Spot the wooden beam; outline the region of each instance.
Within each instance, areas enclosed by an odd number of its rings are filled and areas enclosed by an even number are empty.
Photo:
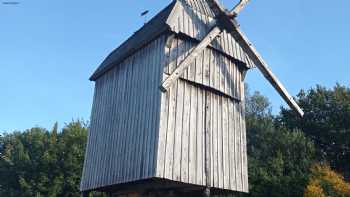
[[[237,25],[231,33],[232,35],[241,46],[243,50],[255,64],[256,65],[263,75],[271,84],[277,91],[292,109],[294,109],[302,118],[304,114],[303,110],[298,106],[293,97],[291,96],[290,95],[286,89],[274,74],[269,67],[262,57],[240,29]]]
[[[184,72],[186,68],[190,66],[197,56],[201,54],[203,50],[207,48],[214,39],[221,34],[222,30],[218,27],[213,25],[214,26],[204,39],[193,49],[190,53],[179,65],[174,71],[163,83],[161,87],[162,91],[167,91],[170,87]]]
[[[303,118],[304,112],[298,105],[293,98],[282,84],[272,72],[268,65],[261,56],[244,34],[240,30],[237,22],[232,19],[228,19],[231,17],[227,13],[225,9],[215,0],[207,0],[208,4],[213,10],[216,16],[221,18],[221,21],[217,22],[224,24],[224,28],[228,30],[238,43],[239,43],[243,50],[255,64],[262,73],[263,75],[271,84],[292,109],[296,111]],[[236,11],[239,11],[243,8],[239,8],[244,5],[248,2],[244,2],[241,6],[241,1],[238,5]],[[246,1],[248,0],[241,0]]]
[[[231,14],[235,17],[240,13],[247,4],[249,1],[250,0],[240,0],[240,1],[234,8],[231,12]]]

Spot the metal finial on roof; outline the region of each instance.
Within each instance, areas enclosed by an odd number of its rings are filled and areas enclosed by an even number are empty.
[[[149,12],[149,10],[145,10],[145,11],[141,13],[141,17],[144,17],[144,22],[146,25],[147,21],[147,15]]]

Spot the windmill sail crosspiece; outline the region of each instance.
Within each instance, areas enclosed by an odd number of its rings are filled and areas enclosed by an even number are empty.
[[[221,34],[224,29],[231,33],[231,34],[240,44],[243,50],[250,58],[255,64],[262,73],[263,75],[271,84],[291,108],[297,112],[302,118],[304,114],[303,111],[288,92],[286,89],[278,79],[273,73],[266,62],[239,28],[236,21],[231,17],[235,17],[244,7],[250,0],[241,0],[235,7],[231,12],[227,12],[216,0],[207,0],[208,5],[210,6],[214,13],[216,17],[217,22],[213,26],[210,31],[205,37],[191,52],[180,64],[176,70],[163,82],[161,89],[164,90],[168,90],[173,83],[180,77],[202,51],[211,44],[212,41]]]

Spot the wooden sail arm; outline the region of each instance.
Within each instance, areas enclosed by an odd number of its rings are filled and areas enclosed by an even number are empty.
[[[216,0],[207,0],[207,2],[209,6],[213,11],[216,16],[224,15],[228,16],[232,18],[237,16],[243,9],[248,3],[251,0],[240,0],[240,1],[230,12],[225,10],[221,4]]]
[[[238,23],[229,15],[236,13],[237,15],[248,2],[248,0],[241,0],[239,4],[235,7],[231,13],[227,14],[227,11],[215,0],[207,0],[208,4],[213,10],[216,16],[219,16],[221,24],[226,30],[230,32],[235,39],[241,46],[243,50],[255,64],[262,73],[263,75],[271,84],[287,103],[290,107],[294,110],[303,118],[304,112],[290,95],[286,89],[282,84],[272,72],[268,65],[247,38],[240,30]]]
[[[302,118],[304,114],[304,112],[303,111],[295,101],[293,97],[291,96],[290,95],[286,89],[274,74],[271,70],[268,65],[252,44],[247,38],[243,32],[236,26],[234,31],[232,32],[231,33],[234,38],[240,43],[243,50],[255,64],[259,70],[260,70],[263,75],[271,84],[292,109],[296,111]]]
[[[233,17],[235,17],[242,11],[244,7],[248,4],[249,0],[240,0],[240,1],[234,8],[230,13]]]
[[[211,8],[214,12],[218,20],[217,24],[214,24],[211,30],[208,34],[190,53],[180,64],[175,70],[163,83],[161,87],[162,91],[167,91],[174,82],[182,75],[185,70],[195,59],[216,37],[221,34],[223,28],[230,32],[235,39],[241,46],[243,50],[255,64],[262,73],[263,75],[271,84],[287,103],[290,107],[294,110],[303,118],[304,113],[282,84],[272,72],[268,65],[242,32],[240,30],[236,21],[232,19],[226,10],[215,0],[207,0],[207,2]],[[237,5],[233,11],[237,13],[242,10],[243,6],[248,2],[243,0]]]

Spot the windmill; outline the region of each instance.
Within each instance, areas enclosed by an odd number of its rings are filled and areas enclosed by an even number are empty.
[[[106,192],[113,196],[203,196],[229,194],[233,192],[248,192],[248,166],[246,144],[244,81],[247,70],[257,67],[293,110],[303,117],[303,112],[269,68],[267,64],[242,32],[235,18],[249,1],[243,0],[230,11],[225,10],[216,0],[174,0],[164,9],[121,45],[109,54],[89,79],[95,82],[95,89],[88,140],[80,189],[86,197],[92,191]]]

